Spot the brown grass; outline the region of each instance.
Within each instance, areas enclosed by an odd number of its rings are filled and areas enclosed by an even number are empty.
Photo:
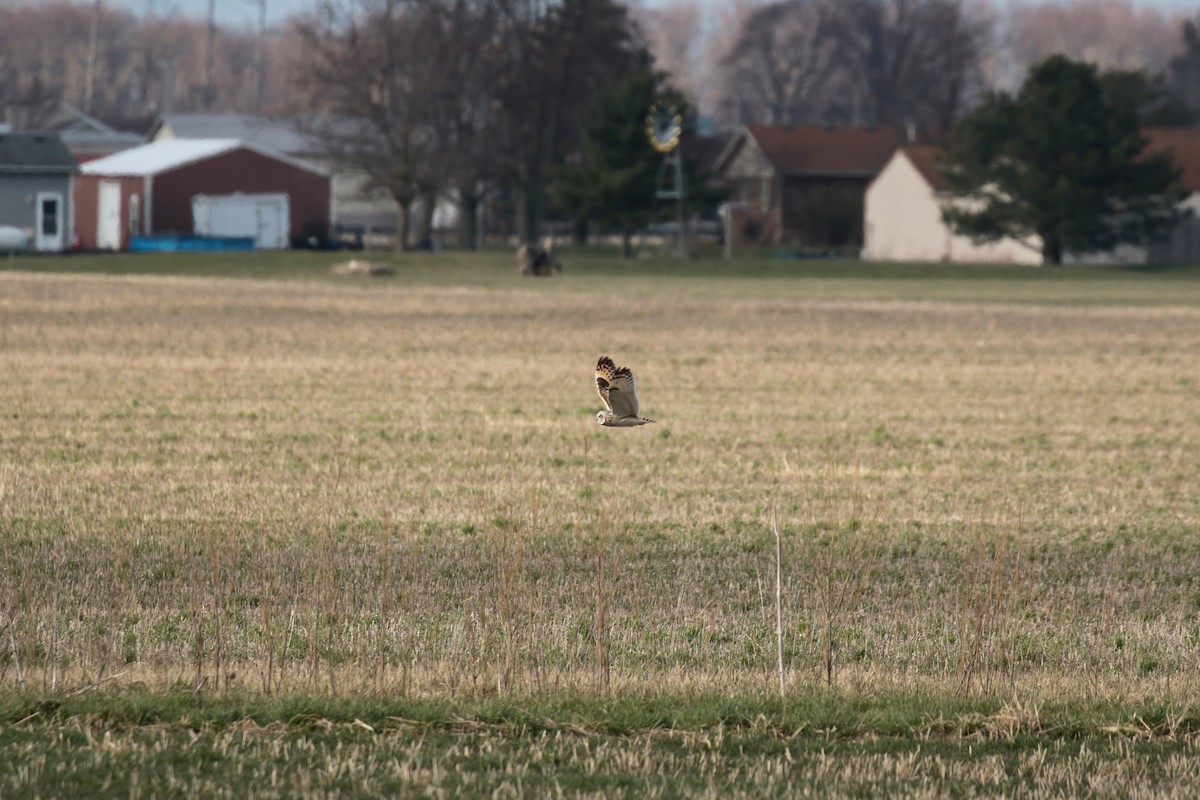
[[[106,681],[284,690],[464,693],[730,688],[771,690],[776,683],[773,506],[783,533],[787,663],[793,692],[822,682],[966,692],[1198,699],[1200,463],[1197,458],[1200,309],[1167,305],[1083,307],[720,297],[698,290],[600,295],[584,291],[486,290],[139,277],[54,276],[0,273],[0,538],[0,685],[75,689]],[[635,368],[645,412],[660,424],[615,432],[595,426],[591,365],[604,352]]]

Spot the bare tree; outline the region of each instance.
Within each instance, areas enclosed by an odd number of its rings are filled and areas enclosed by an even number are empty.
[[[442,54],[438,89],[429,100],[430,124],[436,138],[441,168],[437,192],[451,191],[458,205],[459,246],[474,250],[479,238],[477,227],[478,213],[488,188],[498,177],[497,165],[489,146],[495,133],[496,115],[490,112],[497,83],[493,71],[497,54],[494,36],[500,10],[497,3],[486,0],[452,0],[436,8],[436,23],[429,32],[429,45]],[[429,218],[439,198],[429,196],[425,205]]]
[[[307,53],[306,69],[297,79],[316,113],[311,128],[323,144],[328,155],[342,165],[364,171],[373,186],[387,190],[397,204],[397,247],[404,248],[409,241],[414,201],[433,192],[439,181],[432,156],[435,138],[430,126],[428,111],[431,94],[437,91],[428,78],[436,73],[436,57],[426,46],[431,22],[421,0],[359,0],[355,2],[325,1],[314,15],[296,28]]]
[[[143,20],[108,4],[47,2],[0,7],[0,103],[7,107],[20,107],[26,118],[40,102],[55,108],[64,100],[105,119],[141,117],[159,110],[199,110],[203,99],[204,23],[177,16],[165,19],[152,16]],[[255,69],[253,39],[237,31],[222,31],[215,44],[213,80],[213,111],[257,109],[252,77]]]
[[[991,20],[986,15],[967,11],[962,0],[779,0],[751,11],[722,64],[726,77],[720,119],[727,127],[744,123],[906,124],[911,122],[949,127],[983,83],[982,63],[991,43]]]
[[[650,66],[651,58],[623,3],[614,0],[498,0],[500,11],[497,33],[496,149],[504,169],[503,179],[515,188],[519,236],[531,244],[537,240],[546,202],[547,164],[561,162],[580,142],[579,116],[591,103],[598,90]]]
[[[693,105],[710,105],[708,94],[715,64],[706,58],[707,45],[703,12],[694,0],[675,0],[658,7],[636,7],[631,10],[632,17],[642,31],[648,48],[653,57],[656,68],[663,72],[672,86],[684,94]]]
[[[721,65],[727,71],[725,91],[719,108],[722,121],[731,126],[752,123],[785,125],[826,121],[833,117],[847,87],[837,51],[838,45],[833,36],[836,18],[836,3],[823,0],[783,0],[754,10],[746,20],[739,36]]]
[[[920,19],[916,29],[916,49],[920,55],[911,72],[914,82],[909,88],[906,99],[909,117],[905,122],[915,121],[948,131],[988,87],[985,67],[994,49],[995,21],[987,7],[968,8],[961,0],[932,0],[920,9]]]
[[[416,200],[423,212],[416,224],[424,236],[438,201],[451,189],[461,203],[462,240],[473,243],[475,211],[488,185],[503,183],[515,190],[520,234],[529,241],[537,238],[543,211],[547,164],[561,159],[579,139],[578,118],[599,88],[650,62],[622,3],[608,0],[324,0],[318,13],[297,27],[304,45],[305,60],[298,82],[319,118],[315,128],[336,161],[361,169],[396,199],[401,240],[407,242]]]
[[[1153,73],[1164,70],[1171,54],[1179,50],[1179,27],[1185,16],[1182,12],[1164,12],[1149,4],[1136,3],[1131,0],[1109,0],[1101,4],[1090,0],[1043,0],[1037,3],[1015,5],[1010,12],[1010,27],[1007,45],[1019,81],[1029,66],[1057,53],[1104,68],[1135,69],[1143,68]]]
[[[9,96],[9,104],[25,106],[22,115],[36,114],[32,104],[50,99],[52,106],[63,100],[82,106],[88,98],[89,62],[94,90],[92,107],[99,110],[111,105],[120,92],[121,76],[114,73],[115,59],[112,49],[126,40],[135,22],[131,15],[106,9],[88,8],[62,3],[36,7],[19,7],[9,10],[0,9],[0,53],[4,54],[5,74],[0,82]],[[95,54],[89,57],[89,44],[96,41]]]
[[[985,17],[972,18],[966,11],[962,0],[842,0],[839,5],[839,44],[846,61],[844,65],[855,85],[856,120],[865,124],[936,124],[947,128],[956,120],[969,94],[978,90],[982,75],[980,68],[990,36]]]

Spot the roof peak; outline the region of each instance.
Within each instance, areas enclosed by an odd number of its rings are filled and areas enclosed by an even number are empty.
[[[175,168],[243,146],[238,139],[166,139],[145,144],[85,163],[80,170],[86,174],[111,175],[152,175]]]
[[[728,163],[747,139],[752,140],[764,157],[777,172],[785,174],[817,174],[873,177],[899,147],[909,142],[910,132],[906,126],[748,125],[743,127],[743,134],[730,143],[720,160],[721,165]]]

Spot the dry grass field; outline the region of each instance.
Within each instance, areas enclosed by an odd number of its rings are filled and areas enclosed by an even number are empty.
[[[507,260],[428,260],[390,279],[332,280],[322,256],[300,255],[307,272],[268,278],[0,271],[0,697],[0,741],[31,748],[0,794],[37,793],[64,748],[107,758],[87,742],[107,713],[86,705],[57,715],[40,706],[100,696],[186,697],[185,721],[224,701],[236,720],[276,698],[451,704],[416,740],[381,707],[315,713],[350,739],[318,730],[369,763],[384,758],[351,722],[391,731],[389,781],[354,780],[353,769],[307,789],[397,795],[421,785],[494,792],[510,784],[487,763],[491,724],[531,738],[510,766],[548,758],[594,777],[610,755],[629,783],[566,783],[576,793],[782,795],[802,784],[849,793],[1031,790],[1120,797],[1149,773],[1167,795],[1195,788],[1200,672],[1200,288],[1195,274],[922,276],[785,277],[770,263],[689,277],[671,269],[592,264],[548,282],[519,282]],[[730,743],[705,762],[697,742],[730,720],[721,709],[691,725],[658,714],[614,723],[603,709],[631,698],[661,708],[739,697],[763,714],[746,714],[729,743],[764,732],[772,746],[743,764]],[[598,428],[591,366],[602,353],[634,368],[645,413],[659,424],[635,429]],[[245,764],[272,763],[293,744],[307,765],[322,745],[284,716],[276,736],[200,726],[207,747],[265,748]],[[143,791],[171,793],[163,771],[131,752],[157,753],[188,735],[175,727],[145,729],[124,717],[112,751],[145,766]],[[564,696],[592,704],[558,726],[482,718],[471,704],[521,701],[547,715]],[[787,698],[780,702],[776,645],[776,530],[780,537]],[[248,766],[240,777],[266,797],[303,789],[296,774],[274,790]],[[1018,751],[969,758],[963,748],[998,740],[1036,743]],[[442,739],[485,755],[399,752]],[[839,727],[852,748],[839,763],[819,761]],[[1061,736],[1061,727],[1101,739],[1091,750]],[[899,731],[912,748],[868,743]],[[563,724],[605,757],[563,739]],[[529,791],[562,790],[527,776]],[[1168,749],[1137,753],[1147,739]]]

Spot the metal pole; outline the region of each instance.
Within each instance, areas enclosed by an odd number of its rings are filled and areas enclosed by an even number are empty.
[[[687,258],[687,235],[686,212],[685,181],[682,167],[681,146],[677,146],[673,153],[675,173],[675,190],[677,197],[678,221],[678,257]]]
[[[98,45],[98,25],[101,12],[102,0],[95,0],[93,7],[93,13],[90,32],[86,77],[85,95],[83,105],[83,111],[91,113],[94,94],[95,67]]]
[[[209,0],[208,7],[208,18],[206,42],[205,83],[203,97],[203,105],[206,111],[210,109],[214,100],[214,51],[215,27],[215,0]]]
[[[774,509],[772,509],[772,526],[776,543],[776,595],[775,599],[776,611],[777,657],[780,695],[782,701],[786,701],[786,671],[783,621],[782,559],[782,543]]]
[[[264,100],[265,84],[265,51],[266,17],[267,8],[266,0],[250,0],[256,2],[259,8],[259,18],[255,49],[256,71],[256,110],[261,113]]]
[[[720,211],[722,218],[724,232],[723,253],[726,260],[732,259],[732,233],[733,229],[732,220],[732,208],[729,203],[725,203],[720,206]]]
[[[725,259],[731,259],[733,252],[734,216],[735,211],[745,208],[745,203],[738,201],[727,201],[721,205],[720,212],[723,218],[724,234],[724,255]]]

